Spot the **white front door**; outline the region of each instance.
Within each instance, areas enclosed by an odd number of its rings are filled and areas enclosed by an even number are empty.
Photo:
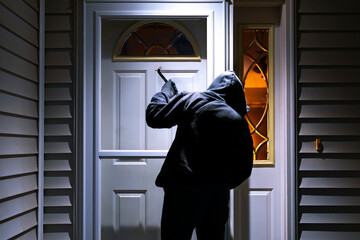
[[[118,153],[117,157],[101,158],[101,239],[160,239],[160,226],[163,198],[163,189],[155,186],[155,179],[163,163],[165,153],[169,148],[175,135],[176,127],[169,129],[152,129],[147,126],[145,120],[145,109],[151,98],[156,92],[160,91],[164,82],[156,71],[161,65],[164,76],[168,79],[172,79],[177,85],[179,91],[204,91],[206,87],[206,21],[199,19],[191,20],[173,20],[187,28],[191,32],[196,33],[196,40],[201,47],[202,61],[195,61],[175,62],[171,61],[149,62],[112,62],[112,55],[116,39],[125,29],[129,24],[133,24],[134,20],[120,20],[103,22],[102,29],[101,96],[101,122],[100,135],[101,149],[109,154]]]
[[[160,224],[163,194],[163,190],[156,187],[154,182],[166,155],[176,129],[151,129],[145,125],[145,109],[153,94],[161,89],[163,82],[156,72],[160,65],[166,78],[176,81],[179,91],[203,91],[216,76],[225,70],[229,63],[227,56],[227,44],[225,30],[225,8],[228,4],[224,1],[169,1],[165,3],[157,1],[88,1],[84,0],[84,36],[83,95],[84,99],[82,137],[84,141],[82,154],[83,198],[82,208],[83,228],[83,239],[89,240],[94,239],[160,239]],[[144,20],[174,21],[182,25],[194,36],[200,47],[202,60],[198,62],[183,61],[179,62],[168,61],[158,62],[113,62],[111,57],[115,41],[126,28],[132,24]]]

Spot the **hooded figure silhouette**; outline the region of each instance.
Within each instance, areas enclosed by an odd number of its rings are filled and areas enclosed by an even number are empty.
[[[162,187],[174,185],[201,184],[211,184],[218,183],[225,184],[229,189],[237,186],[250,176],[252,168],[252,141],[245,116],[249,110],[242,85],[235,73],[231,71],[226,71],[217,77],[205,92],[184,92],[178,93],[174,82],[170,80],[163,86],[162,91],[155,94],[147,108],[146,119],[148,126],[155,128],[169,128],[178,124],[177,132],[160,173],[157,178],[156,185]]]
[[[190,239],[192,231],[196,228],[199,239],[223,239],[224,227],[228,217],[228,209],[229,189],[235,188],[250,176],[252,169],[252,156],[253,144],[247,122],[244,117],[249,110],[245,97],[243,87],[240,81],[233,71],[226,71],[218,76],[205,92],[184,92],[178,93],[175,83],[170,80],[164,84],[161,91],[154,95],[146,110],[146,120],[149,127],[156,128],[169,128],[176,125],[178,126],[175,138],[170,148],[160,172],[155,182],[157,186],[164,187],[165,193],[162,221],[162,239]]]

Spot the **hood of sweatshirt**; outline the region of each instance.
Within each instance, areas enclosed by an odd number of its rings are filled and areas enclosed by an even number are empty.
[[[215,78],[211,85],[208,87],[207,91],[212,91],[219,95],[225,100],[226,104],[233,108],[237,112],[243,117],[245,116],[250,109],[247,103],[245,96],[243,87],[241,82],[233,71],[226,71]]]

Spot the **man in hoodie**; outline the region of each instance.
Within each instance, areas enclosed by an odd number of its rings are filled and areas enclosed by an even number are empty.
[[[184,92],[178,93],[175,83],[170,80],[162,87],[161,91],[154,95],[146,110],[146,120],[149,127],[156,128],[170,128],[176,125],[178,126],[175,138],[170,148],[160,172],[156,180],[156,186],[163,187],[165,192],[161,224],[161,234],[162,240],[189,240],[195,228],[199,240],[223,240],[225,227],[228,217],[229,190],[236,187],[250,176],[252,168],[252,141],[245,116],[249,110],[246,101],[242,84],[233,71],[226,71],[217,77],[205,92]]]

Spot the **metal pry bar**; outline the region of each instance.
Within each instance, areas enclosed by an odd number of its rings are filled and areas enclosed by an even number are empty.
[[[157,71],[160,76],[164,81],[165,83],[168,82],[168,81],[161,72],[161,70],[162,66],[158,66],[160,67],[157,69]]]

